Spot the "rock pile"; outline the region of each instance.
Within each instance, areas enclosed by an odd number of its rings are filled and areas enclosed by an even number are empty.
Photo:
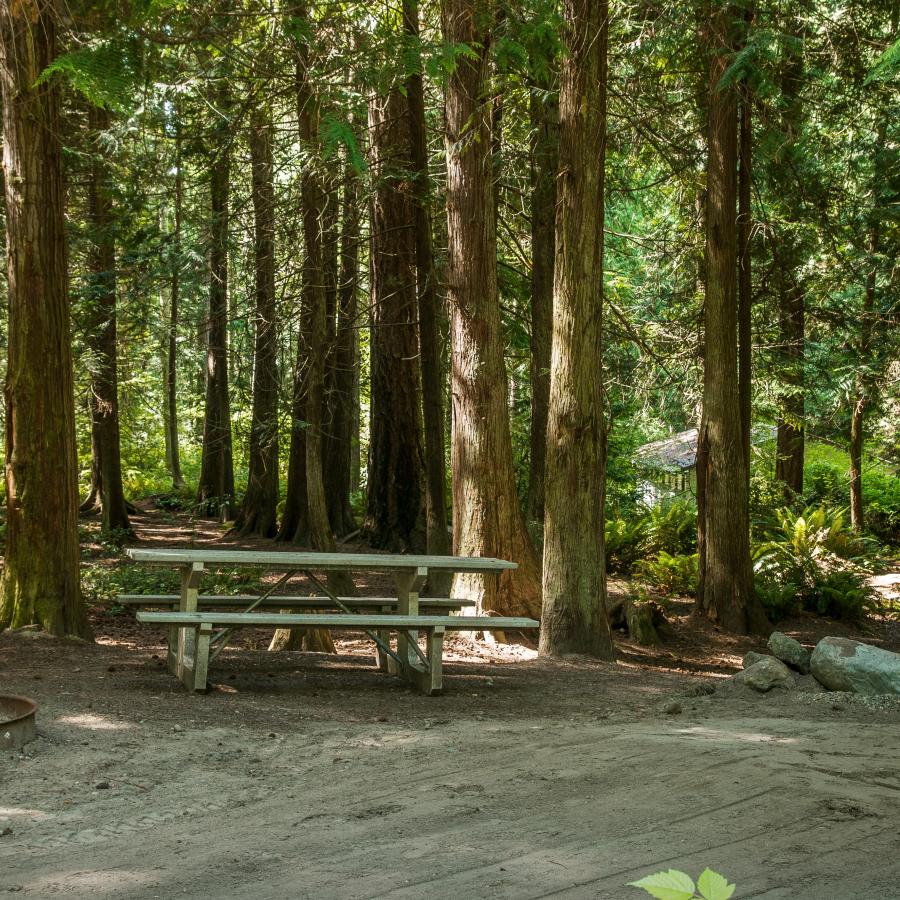
[[[816,685],[828,690],[870,695],[887,694],[900,695],[900,654],[848,639],[837,637],[824,637],[811,652],[797,641],[779,632],[774,632],[770,637],[767,645],[771,655],[749,652],[744,658],[742,671],[732,677],[734,682],[764,693],[776,688],[793,689],[799,686],[802,676],[813,675]]]

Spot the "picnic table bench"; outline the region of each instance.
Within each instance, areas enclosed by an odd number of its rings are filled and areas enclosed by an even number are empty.
[[[233,629],[244,627],[299,627],[361,630],[375,640],[378,668],[402,677],[428,695],[442,690],[442,653],[446,630],[489,631],[536,629],[540,624],[531,618],[448,615],[469,604],[466,600],[418,597],[430,570],[496,575],[517,567],[515,563],[491,558],[408,555],[283,552],[228,550],[128,549],[128,556],[136,562],[177,567],[181,574],[180,595],[122,595],[123,606],[169,606],[167,612],[138,611],[138,622],[169,626],[168,668],[192,691],[206,691],[209,663],[220,653]],[[208,568],[249,566],[284,572],[276,585],[260,596],[201,595],[198,588]],[[337,597],[312,573],[331,571],[391,572],[394,577],[396,597]],[[297,572],[304,574],[322,591],[324,596],[288,597],[273,593]],[[272,607],[291,610],[328,610],[320,613],[271,611]],[[426,645],[424,653],[418,643],[420,631],[424,635]],[[396,650],[391,644],[391,634],[396,635]],[[246,604],[244,612],[231,611]]]

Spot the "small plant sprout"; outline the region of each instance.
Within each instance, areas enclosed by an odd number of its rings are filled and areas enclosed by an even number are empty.
[[[735,884],[729,884],[726,878],[707,867],[699,877],[696,885],[687,873],[672,869],[647,876],[628,885],[640,888],[659,900],[729,900],[735,890]]]

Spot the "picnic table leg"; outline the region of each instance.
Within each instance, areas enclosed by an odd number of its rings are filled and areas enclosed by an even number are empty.
[[[170,629],[168,662],[170,671],[183,681],[186,669],[193,671],[195,665],[195,652],[197,637],[194,629],[179,628],[175,627]],[[204,564],[196,562],[181,569],[181,587],[179,612],[197,612],[199,587],[205,569]],[[173,660],[173,648],[175,648],[175,655]]]
[[[210,642],[213,631],[213,623],[203,622],[198,626],[191,628],[182,628],[182,632],[190,632],[193,642],[193,653],[192,657],[184,659],[180,674],[180,678],[186,689],[192,692],[206,692],[209,662]]]
[[[428,571],[427,567],[418,567],[414,570],[399,572],[396,576],[396,585],[398,602],[397,615],[412,616],[419,615],[419,592],[427,581]],[[410,642],[418,642],[418,631],[398,631],[397,640],[397,649],[401,664],[402,673],[408,680],[412,680],[411,672],[418,660],[417,654],[410,648]]]
[[[409,679],[419,691],[427,695],[431,695],[442,691],[442,657],[445,628],[441,626],[431,626],[426,631],[426,658],[428,662],[427,668],[419,665],[409,665]]]

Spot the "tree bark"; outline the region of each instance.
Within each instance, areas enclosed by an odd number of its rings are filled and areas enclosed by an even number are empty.
[[[795,168],[791,163],[797,158],[796,141],[801,125],[801,101],[799,96],[803,86],[803,53],[794,49],[784,67],[781,80],[782,101],[785,105],[782,124],[784,146],[774,161],[775,171],[774,185],[786,205],[787,226],[772,244],[778,278],[779,304],[779,374],[781,386],[777,400],[779,412],[777,422],[775,478],[783,484],[789,497],[802,493],[805,446],[805,373],[805,293],[800,272],[805,256],[792,224],[802,219],[803,213],[797,194]],[[799,37],[802,33],[800,24],[792,20],[789,31]]]
[[[277,533],[277,507],[279,490],[278,467],[278,330],[275,288],[275,199],[273,175],[272,128],[270,113],[263,108],[255,107],[251,111],[249,141],[251,156],[251,174],[255,229],[254,238],[255,266],[255,333],[248,485],[235,525],[235,531],[242,536],[253,534],[272,538]]]
[[[553,309],[553,329],[547,445],[543,571],[543,612],[539,648],[542,655],[585,653],[607,659],[616,658],[606,609],[604,518],[606,444],[602,366],[602,329],[608,0],[564,0],[564,54],[560,91],[559,169]]]
[[[371,340],[371,412],[366,529],[374,546],[398,552],[425,550],[425,502],[420,370],[418,356],[415,217],[410,173],[408,105],[397,87],[385,97],[372,97],[369,107],[369,129],[371,137],[374,189],[371,224],[372,327]]]
[[[210,197],[211,201],[209,270],[210,274],[204,429],[198,495],[198,503],[204,506],[209,515],[233,501],[234,483],[228,371],[228,242],[230,174],[230,136],[227,132],[227,123],[215,129],[214,153],[210,166]],[[220,104],[226,108],[227,101]]]
[[[344,168],[343,203],[339,258],[339,278],[337,288],[337,321],[332,364],[330,371],[330,448],[323,461],[329,519],[334,534],[341,536],[351,533],[357,528],[350,501],[351,481],[351,462],[354,412],[353,401],[355,386],[359,376],[358,349],[359,232],[361,215],[359,176],[348,160]]]
[[[703,410],[699,440],[698,464],[703,465],[704,516],[700,590],[697,599],[697,610],[728,630],[739,633],[763,630],[767,625],[759,600],[755,599],[749,544],[749,472],[743,449],[739,393],[737,348],[736,241],[737,199],[737,107],[736,88],[718,86],[735,44],[736,7],[725,3],[708,21],[709,73],[709,134],[707,172],[705,347]]]
[[[850,459],[850,504],[851,526],[859,532],[864,528],[865,520],[862,486],[862,466],[865,412],[870,401],[873,388],[872,379],[864,372],[857,375],[852,403],[849,453]],[[877,265],[877,260],[880,249],[880,230],[876,221],[872,226],[869,239],[869,253],[871,264],[866,279],[859,345],[859,359],[865,365],[870,359],[872,335],[872,323],[875,310]],[[884,136],[883,131],[880,136],[883,145]]]
[[[533,263],[531,277],[531,364],[530,375],[531,397],[530,461],[527,507],[529,519],[543,522],[546,444],[550,383],[550,367],[553,321],[553,298],[558,159],[559,155],[559,102],[553,95],[549,77],[535,79],[530,100],[530,110],[532,133],[531,157],[531,234]]]
[[[110,127],[109,112],[91,105],[88,111],[89,132],[94,143],[88,197],[92,243],[89,260],[90,278],[88,339],[93,355],[90,391],[90,406],[92,429],[92,479],[91,494],[101,503],[101,532],[131,532],[122,481],[117,376],[116,278],[115,227],[111,190],[111,175],[102,144],[102,136]]]
[[[752,256],[751,249],[752,215],[751,197],[752,183],[752,140],[751,99],[748,86],[744,85],[741,92],[740,115],[738,227],[739,276],[738,281],[738,370],[741,441],[745,464],[749,474],[752,422]]]
[[[5,389],[6,425],[6,552],[0,592],[0,628],[38,624],[54,635],[73,634],[92,637],[80,589],[73,381],[69,313],[59,86],[56,78],[37,85],[38,77],[57,56],[56,33],[58,10],[56,0],[1,0],[0,5],[0,83],[2,87],[3,163],[6,217],[8,300],[8,353]]]
[[[427,551],[429,555],[449,555],[452,551],[447,514],[444,399],[445,381],[440,348],[439,322],[441,313],[434,262],[431,208],[431,180],[429,175],[423,82],[419,44],[419,10],[417,0],[403,0],[404,31],[415,44],[418,62],[405,81],[409,120],[410,154],[413,176],[413,197],[415,221],[415,242],[419,329],[419,357],[421,374],[425,464],[426,532]],[[433,573],[429,578],[428,591],[433,596],[447,596],[452,578],[448,573]]]
[[[802,286],[797,283],[795,271],[782,271],[780,275],[779,296],[779,319],[781,376],[785,385],[779,397],[780,414],[777,420],[775,477],[794,495],[802,493],[805,445],[805,433],[804,424],[805,404],[804,395],[805,389],[804,366],[805,344],[805,298]]]
[[[455,576],[452,596],[471,599],[479,608],[505,614],[540,615],[541,602],[540,566],[519,505],[514,477],[496,267],[496,229],[492,193],[489,77],[493,5],[491,0],[445,0],[442,11],[444,39],[453,45],[466,44],[471,55],[461,56],[448,78],[445,104],[447,173],[448,293],[451,310],[453,424],[451,441],[454,549],[457,554],[496,556],[516,561],[520,568],[503,573],[497,581],[466,575]]]
[[[326,301],[323,260],[325,193],[318,140],[319,105],[310,77],[312,29],[307,4],[295,4],[290,11],[294,22],[303,26],[295,29],[296,87],[299,138],[306,151],[307,157],[301,180],[302,224],[306,251],[302,270],[303,300],[294,389],[294,412],[285,513],[278,539],[299,542],[306,538],[315,550],[329,552],[335,549],[325,497],[322,461],[322,419],[325,373]],[[308,647],[335,649],[328,630],[307,631],[278,629],[272,641],[271,649],[288,649]],[[352,586],[345,580],[330,574],[328,583],[339,593],[349,592]]]
[[[165,422],[167,455],[174,491],[184,487],[184,478],[181,470],[177,402],[177,340],[179,317],[184,179],[180,109],[176,102],[174,113],[175,125],[175,148],[174,223],[172,241],[171,285],[169,319],[166,340],[166,371]]]

